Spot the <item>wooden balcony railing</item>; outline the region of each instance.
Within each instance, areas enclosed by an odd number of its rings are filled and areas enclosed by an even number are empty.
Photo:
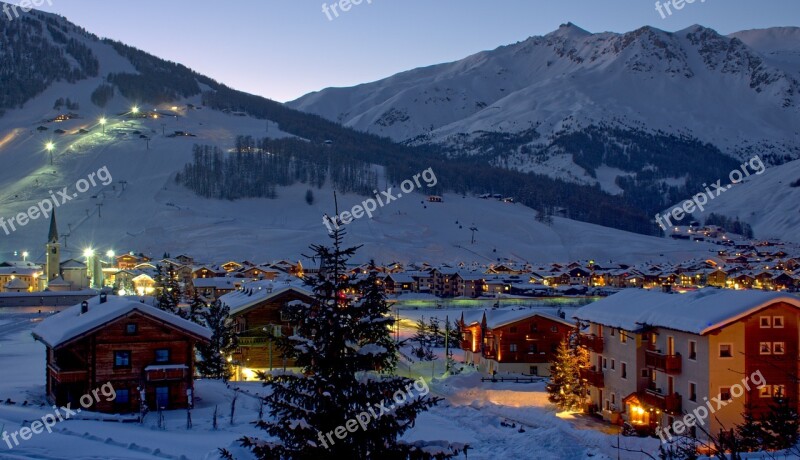
[[[238,337],[238,347],[262,347],[268,345],[269,341],[269,338],[261,336],[263,337]]]
[[[677,374],[681,373],[682,367],[682,362],[681,355],[677,354],[673,355],[668,355],[652,350],[645,350],[645,365],[668,374]]]
[[[161,366],[155,365],[146,367],[145,370],[146,381],[151,382],[158,381],[181,380],[187,377],[188,371],[188,366],[182,365],[167,365]]]
[[[591,335],[580,335],[579,342],[580,345],[585,347],[591,351],[597,353],[602,353],[604,348],[604,342],[603,338],[593,334]]]
[[[53,365],[48,366],[50,374],[54,376],[58,382],[63,383],[72,383],[88,381],[89,374],[87,370],[62,370],[57,367]]]
[[[660,409],[668,413],[674,414],[678,414],[682,412],[682,399],[681,395],[677,393],[665,394],[648,389],[639,395],[641,395],[643,403]]]
[[[604,388],[604,375],[602,371],[597,371],[595,367],[588,369],[581,369],[580,374],[581,378],[586,380],[591,386],[598,388]]]

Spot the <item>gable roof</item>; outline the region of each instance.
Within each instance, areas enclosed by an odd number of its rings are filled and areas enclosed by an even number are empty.
[[[242,284],[242,278],[216,277],[212,277],[210,278],[196,278],[192,280],[192,283],[195,288],[205,288],[226,289],[230,289],[232,290],[236,288],[236,284]]]
[[[528,308],[513,310],[506,309],[502,310],[474,310],[462,313],[466,325],[480,324],[485,314],[487,328],[494,329],[531,318],[538,316],[542,318],[561,323],[573,328],[575,324],[559,317],[539,310],[532,310]]]
[[[301,295],[313,298],[314,294],[300,285],[289,283],[282,281],[263,280],[263,281],[250,282],[242,285],[241,289],[221,296],[219,300],[230,309],[229,315],[239,314],[263,302],[270,300],[283,294],[292,291]]]
[[[751,290],[742,291],[708,288],[683,294],[635,289],[626,290],[578,309],[572,316],[577,319],[635,332],[646,326],[660,327],[703,335],[740,319],[777,302],[785,302],[800,309],[800,298],[783,293]]]
[[[107,324],[135,311],[170,325],[200,339],[207,340],[211,339],[211,331],[204,327],[141,302],[135,297],[108,296],[106,302],[101,304],[98,296],[88,300],[89,307],[87,313],[81,314],[81,304],[77,304],[45,319],[32,332],[33,337],[54,348],[67,343],[79,337],[98,329]]]

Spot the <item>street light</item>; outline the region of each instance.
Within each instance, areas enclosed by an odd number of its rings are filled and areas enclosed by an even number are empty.
[[[100,118],[99,122],[101,125],[103,129],[103,134],[105,134],[105,127],[107,123],[107,119],[105,117],[101,117],[103,118]]]
[[[50,163],[52,166],[53,162],[53,151],[55,148],[55,144],[51,141],[50,141],[45,144],[45,149],[49,152],[50,156]]]
[[[27,251],[23,251],[22,255],[23,257],[23,261],[26,261],[28,256],[29,256],[29,252]]]
[[[106,253],[106,256],[110,259],[114,258],[115,254],[116,253],[112,250],[108,250]]]
[[[133,106],[132,111],[133,114],[138,114],[139,112],[139,107],[137,106]]]
[[[89,248],[86,248],[83,253],[84,257],[90,258],[94,256],[95,252],[93,249]]]

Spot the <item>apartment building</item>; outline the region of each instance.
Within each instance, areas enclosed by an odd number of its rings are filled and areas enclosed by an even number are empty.
[[[800,298],[781,293],[758,291],[737,291],[708,288],[684,294],[658,292],[643,290],[627,290],[579,309],[574,316],[582,325],[581,344],[590,351],[591,367],[582,373],[590,385],[589,406],[611,422],[620,423],[627,421],[643,432],[666,426],[718,398],[721,403],[713,403],[714,412],[705,421],[704,430],[716,434],[741,422],[743,413],[748,409],[758,416],[766,412],[773,396],[782,395],[798,402],[798,345],[800,318]],[[743,381],[757,372],[764,377],[765,385],[742,385]],[[689,434],[703,436],[702,431],[692,427]]]

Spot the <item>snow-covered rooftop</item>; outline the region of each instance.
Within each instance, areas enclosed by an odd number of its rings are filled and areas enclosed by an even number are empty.
[[[683,294],[644,290],[630,289],[585,306],[576,311],[572,317],[583,320],[631,331],[639,330],[646,325],[673,329],[702,335],[755,312],[771,304],[781,301],[800,308],[800,298],[783,293],[752,290],[742,291],[708,288]]]
[[[312,298],[314,294],[305,287],[300,279],[295,280],[267,280],[245,283],[241,289],[221,296],[219,300],[225,305],[229,307],[231,315],[239,313],[248,308],[291,290]]]
[[[479,310],[464,311],[463,315],[465,324],[468,325],[481,322],[484,313],[486,316],[487,327],[491,329],[497,328],[535,316],[539,316],[554,321],[560,322],[569,326],[574,325],[567,320],[543,311],[524,308],[525,309]]]
[[[58,346],[132,312],[136,311],[160,320],[201,338],[210,339],[211,333],[208,329],[199,325],[141,302],[139,298],[131,297],[108,296],[107,302],[101,304],[98,296],[88,300],[89,307],[87,313],[81,314],[81,304],[75,305],[42,321],[32,332],[34,337],[52,347]]]
[[[205,288],[228,289],[235,289],[236,284],[240,284],[245,280],[240,278],[238,279],[226,277],[213,277],[209,278],[196,278],[192,280],[192,282],[195,288]]]

